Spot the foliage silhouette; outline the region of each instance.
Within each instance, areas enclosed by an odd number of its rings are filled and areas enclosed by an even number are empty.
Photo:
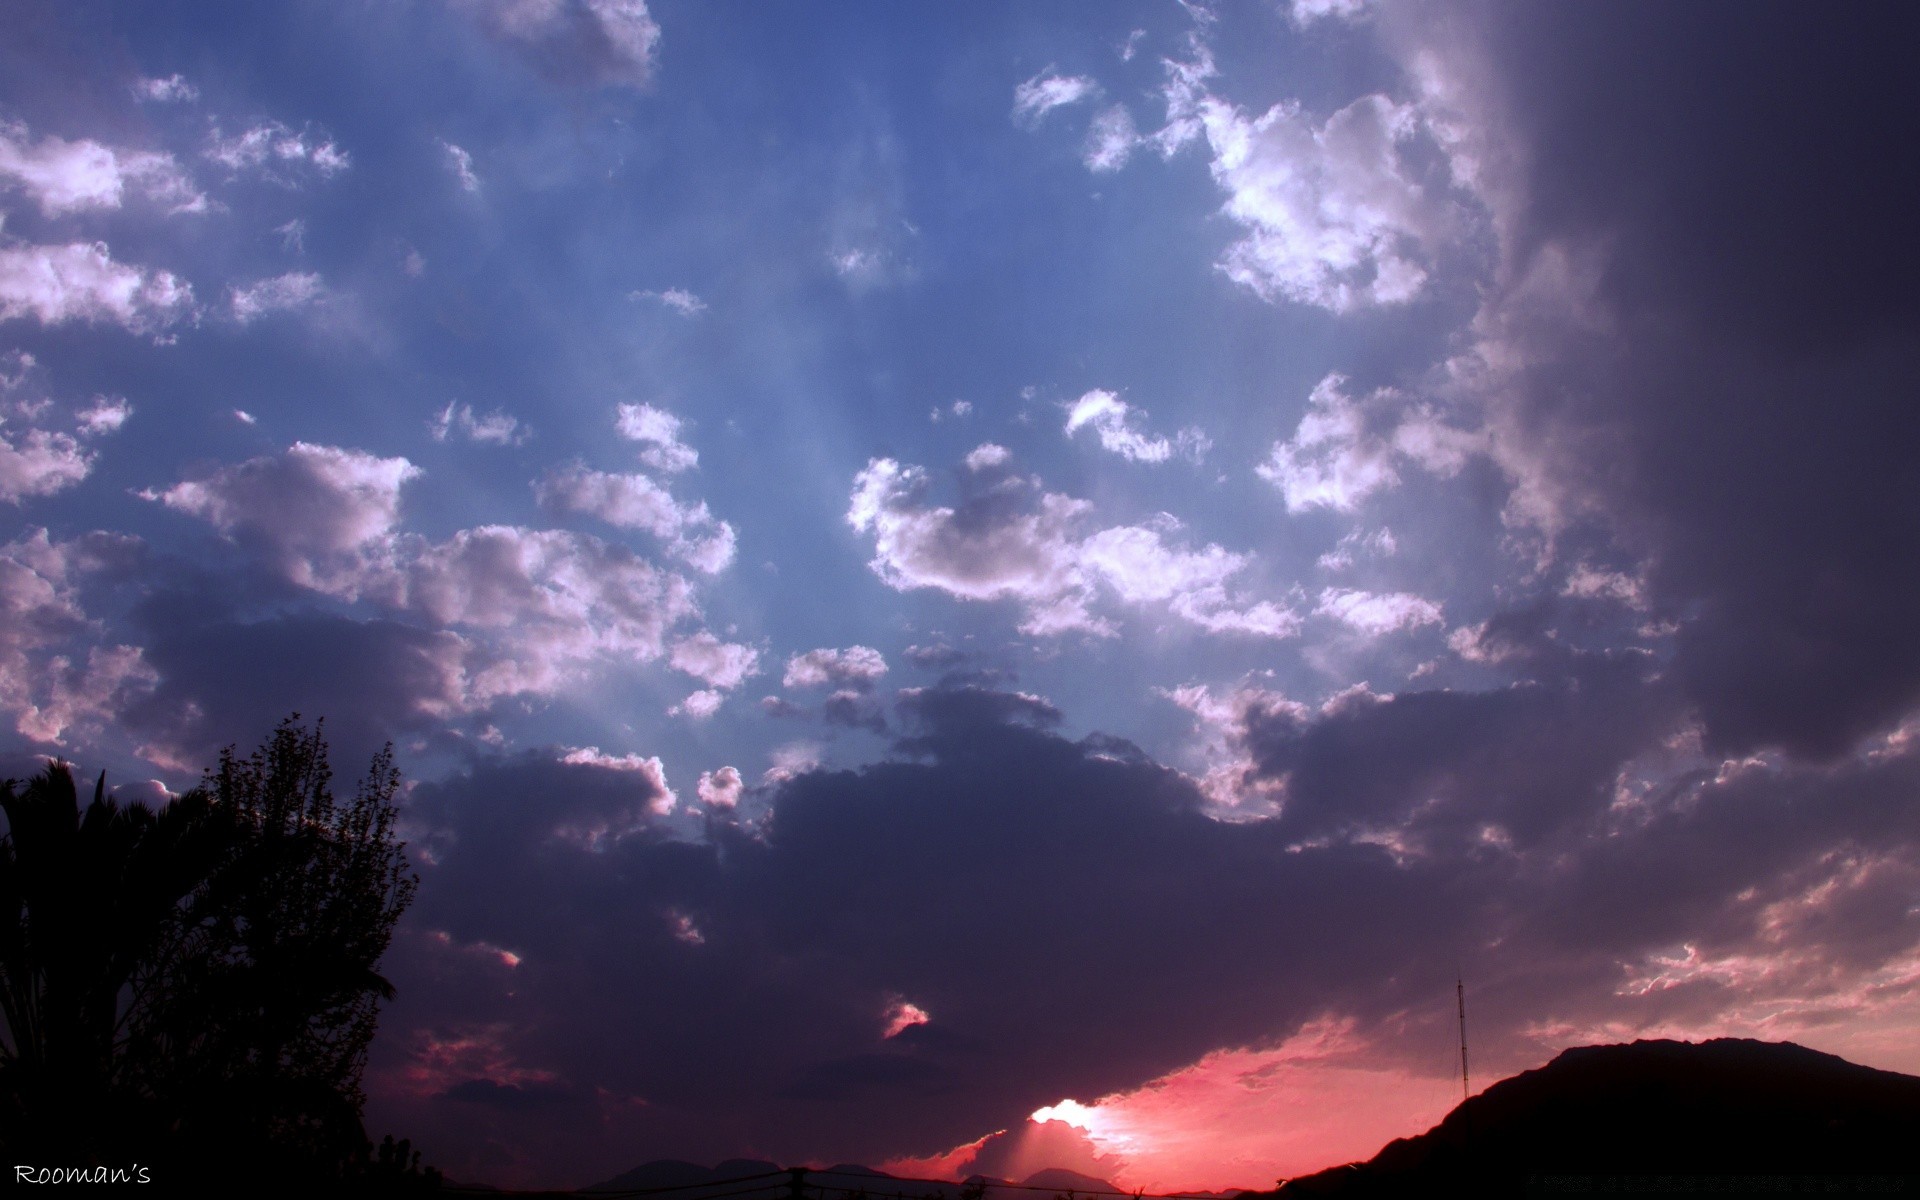
[[[210,1177],[274,1177],[281,1189],[406,1177],[408,1164],[375,1158],[361,1122],[361,1078],[380,1003],[394,991],[375,969],[416,886],[394,827],[399,775],[383,749],[348,803],[334,797],[322,727],[306,730],[294,715],[248,758],[227,750],[197,788],[156,810],[108,798],[103,774],[84,812],[69,768],[57,762],[26,783],[0,785],[7,829],[0,841],[0,1147],[18,1163],[124,1166],[137,1159],[167,1183]]]

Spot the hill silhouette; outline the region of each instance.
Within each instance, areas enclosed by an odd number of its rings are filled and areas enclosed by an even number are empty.
[[[1503,1081],[1465,1101],[1429,1132],[1389,1143],[1374,1158],[1287,1181],[1267,1195],[1284,1200],[1310,1196],[1397,1196],[1465,1186],[1478,1196],[1621,1190],[1731,1191],[1779,1189],[1789,1176],[1825,1176],[1820,1190],[1913,1191],[1920,1182],[1920,1078],[1869,1068],[1791,1043],[1717,1039],[1699,1043],[1659,1040],[1569,1049],[1544,1066]]]
[[[1056,1193],[1123,1191],[1110,1182],[1058,1168],[1045,1169],[1016,1182],[978,1174],[960,1182],[935,1182],[894,1176],[865,1166],[842,1164],[806,1171],[803,1194],[811,1200],[841,1200],[862,1194],[870,1200],[1046,1200],[1042,1193],[1025,1189],[1047,1189]],[[580,1190],[584,1193],[622,1193],[671,1188],[670,1200],[784,1200],[791,1195],[789,1172],[773,1163],[759,1160],[733,1159],[709,1168],[678,1160],[655,1160]]]

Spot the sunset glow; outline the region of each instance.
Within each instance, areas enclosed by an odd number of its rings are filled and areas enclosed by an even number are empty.
[[[391,786],[412,903],[363,948],[384,984],[355,1104],[462,1184],[578,1189],[655,1161],[868,1165],[941,1180],[1065,1169],[1127,1189],[1263,1187],[1423,1131],[1462,1099],[1460,988],[1474,1092],[1582,1045],[1653,1037],[1786,1039],[1884,1069],[1920,1071],[1920,521],[1914,454],[1920,443],[1920,5],[1632,0],[972,0],[409,0],[405,3],[11,0],[0,45],[0,778],[27,778],[58,758],[123,801],[161,807],[291,713],[324,728],[336,790]]]

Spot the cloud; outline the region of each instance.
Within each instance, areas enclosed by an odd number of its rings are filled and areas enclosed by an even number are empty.
[[[975,1141],[1044,1107],[1069,1117],[1233,1048],[1288,1046],[1290,1058],[1246,1062],[1241,1089],[1305,1062],[1436,1080],[1430,1047],[1446,1042],[1455,969],[1486,981],[1475,1050],[1489,1072],[1533,1065],[1557,1048],[1539,1026],[1702,1027],[1799,986],[1834,1002],[1909,959],[1916,936],[1883,920],[1920,843],[1907,795],[1920,772],[1911,751],[1834,768],[1731,767],[1686,775],[1671,789],[1637,787],[1638,769],[1682,717],[1677,695],[1642,659],[1596,656],[1568,660],[1561,676],[1480,693],[1355,694],[1320,711],[1251,705],[1230,719],[1259,776],[1284,789],[1279,815],[1219,821],[1195,784],[1113,737],[1062,738],[1055,710],[1027,696],[962,688],[912,693],[897,709],[909,732],[895,756],[857,771],[793,770],[769,782],[765,823],[737,823],[734,804],[713,805],[704,838],[682,842],[647,815],[647,781],[569,779],[534,756],[488,763],[416,789],[409,815],[437,848],[416,919],[465,943],[509,946],[525,961],[512,980],[433,983],[407,959],[389,1029],[416,1032],[513,1010],[500,1035],[501,1057],[587,1094],[647,1096],[650,1125],[582,1140],[580,1120],[520,1125],[509,1140],[528,1151],[565,1145],[581,1176],[672,1151],[712,1160],[743,1139],[771,1157],[867,1161]],[[899,879],[944,879],[969,863],[981,886],[901,888]],[[450,1167],[482,1141],[447,1125]],[[1320,1079],[1287,1075],[1308,1104]],[[593,844],[561,834],[580,827],[609,830]],[[1714,964],[1758,963],[1742,975]]]
[[[328,293],[319,274],[307,272],[290,272],[278,276],[260,280],[247,287],[233,287],[229,289],[229,305],[234,321],[245,326],[268,314],[298,310],[322,301]]]
[[[1428,136],[1418,109],[1378,94],[1362,97],[1318,123],[1291,100],[1253,118],[1206,91],[1204,81],[1214,73],[1211,57],[1200,46],[1193,64],[1169,63],[1167,123],[1155,138],[1167,154],[1203,134],[1212,153],[1212,177],[1228,196],[1222,211],[1247,231],[1218,265],[1227,276],[1270,301],[1285,299],[1343,313],[1362,308],[1407,303],[1426,287],[1436,252],[1455,224],[1444,198],[1447,179],[1421,169],[1415,148]]]
[[[43,326],[78,321],[90,324],[111,323],[136,333],[162,328],[195,312],[191,286],[168,271],[138,268],[114,261],[105,243],[73,243],[65,245],[21,245],[0,247],[0,321],[35,317]]]
[[[723,642],[709,633],[702,631],[675,643],[668,658],[671,666],[708,684],[710,688],[726,691],[738,687],[743,681],[759,672],[759,652],[753,647],[741,644]]]
[[[1104,586],[1127,604],[1165,603],[1172,614],[1206,631],[1286,638],[1298,627],[1296,616],[1268,601],[1248,602],[1230,584],[1249,560],[1211,544],[1196,552],[1177,549],[1164,540],[1179,524],[1167,517],[1154,528],[1121,525],[1082,536],[1078,532],[1093,506],[1014,477],[968,483],[965,502],[958,509],[926,503],[930,482],[924,470],[877,458],[857,477],[848,515],[851,526],[875,538],[874,573],[898,591],[932,586],[962,600],[1013,599],[1024,609],[1021,631],[1038,637],[1077,632],[1109,637],[1118,631],[1111,620],[1092,612]]]
[[[1920,637],[1911,619],[1920,589],[1898,550],[1918,537],[1904,447],[1920,437],[1920,418],[1908,400],[1920,384],[1919,248],[1887,235],[1920,200],[1920,185],[1883,152],[1920,136],[1901,48],[1920,32],[1910,14],[1858,12],[1826,22],[1788,5],[1760,5],[1734,41],[1701,13],[1662,11],[1651,25],[1610,12],[1501,10],[1451,25],[1403,12],[1375,17],[1384,41],[1404,62],[1492,213],[1502,256],[1466,347],[1451,365],[1457,387],[1484,408],[1491,453],[1510,476],[1509,522],[1579,559],[1598,538],[1619,562],[1637,563],[1650,610],[1679,618],[1673,669],[1700,707],[1708,744],[1722,751],[1775,747],[1827,759],[1902,719],[1920,699]]]
[[[204,156],[236,175],[248,171],[258,171],[268,179],[292,186],[307,172],[326,179],[350,168],[350,156],[329,137],[306,128],[297,131],[277,120],[267,120],[255,124],[232,136],[223,135],[217,126],[212,130]]]
[[[42,429],[27,429],[15,439],[0,425],[0,502],[17,504],[29,497],[50,495],[78,483],[88,475],[94,458],[72,436]]]
[[[672,554],[709,575],[730,566],[735,554],[735,533],[731,525],[712,516],[704,502],[682,504],[674,500],[667,490],[646,476],[635,474],[612,474],[594,471],[577,462],[549,473],[534,486],[541,503],[554,510],[586,513],[617,527],[644,530],[660,538]]]
[[[662,33],[643,0],[459,0],[489,34],[519,52],[538,72],[560,83],[644,88],[650,84],[655,53]]]
[[[699,800],[711,808],[720,809],[731,809],[737,807],[744,789],[742,777],[739,771],[731,766],[724,766],[713,772],[705,772],[700,776],[696,790]]]
[[[352,591],[369,555],[377,555],[385,548],[398,524],[401,485],[420,473],[405,457],[383,458],[359,451],[296,441],[284,454],[253,458],[149,495],[170,509],[206,520],[222,533],[259,547],[293,583],[320,590]]]
[[[1320,381],[1309,397],[1308,408],[1291,439],[1275,444],[1267,460],[1255,468],[1258,475],[1281,490],[1290,513],[1321,507],[1352,512],[1367,496],[1398,484],[1400,466],[1411,463],[1443,477],[1457,474],[1471,456],[1486,446],[1483,437],[1444,422],[1432,406],[1411,400],[1396,388],[1382,388],[1364,397],[1347,394],[1345,377],[1333,373]]]
[[[70,142],[50,135],[32,144],[26,125],[0,123],[0,181],[10,180],[32,198],[49,217],[92,209],[118,209],[129,189],[175,213],[205,213],[209,200],[195,189],[190,178],[169,153],[117,150],[90,139]]]
[[[871,647],[857,645],[843,649],[821,648],[791,656],[787,662],[783,682],[784,687],[850,687],[859,691],[869,690],[889,669],[883,656]]]
[[[1127,109],[1118,104],[1102,110],[1094,119],[1090,127],[1083,158],[1088,169],[1098,173],[1117,171],[1124,166],[1142,140]]]
[[[531,430],[521,424],[518,419],[500,410],[478,417],[469,404],[450,401],[429,423],[429,432],[435,441],[446,441],[456,432],[468,441],[502,446],[521,445],[531,437]]]
[[[677,416],[647,404],[619,404],[617,412],[617,428],[622,437],[644,444],[640,457],[645,464],[665,473],[673,474],[691,469],[697,465],[699,453],[679,440],[683,422]]]
[[[473,169],[473,160],[471,154],[461,147],[441,139],[440,143],[446,155],[448,164],[455,174],[463,190],[472,193],[479,191],[480,182]]]
[[[682,317],[689,318],[697,316],[708,308],[707,304],[692,292],[679,288],[669,288],[664,290],[635,291],[629,295],[634,299],[651,299],[672,310]]]
[[[164,77],[142,77],[132,86],[135,97],[142,102],[167,103],[192,103],[199,99],[198,89],[179,73]]]
[[[1163,437],[1149,438],[1135,427],[1134,416],[1144,416],[1141,410],[1133,409],[1112,392],[1096,389],[1085,393],[1069,407],[1065,431],[1070,436],[1082,427],[1093,428],[1103,448],[1131,461],[1154,463],[1164,462],[1176,452],[1198,463],[1212,442],[1197,428],[1183,429],[1173,441]]]
[[[1329,588],[1322,591],[1315,612],[1338,620],[1359,632],[1372,636],[1445,623],[1441,607],[1429,600],[1404,592],[1379,593],[1347,588]]]
[[[1098,95],[1098,85],[1088,77],[1054,75],[1044,71],[1015,87],[1014,121],[1030,125],[1037,122],[1053,109],[1074,104]]]
[[[55,494],[86,479],[92,468],[95,454],[83,443],[116,432],[134,411],[124,397],[97,395],[79,412],[45,394],[39,382],[39,365],[31,355],[16,351],[0,357],[0,502],[18,504],[28,498]]]
[[[0,710],[12,715],[16,731],[35,742],[61,744],[76,726],[93,734],[153,688],[157,677],[139,647],[100,641],[102,626],[83,610],[79,589],[85,578],[137,552],[132,539],[100,533],[66,542],[55,542],[42,527],[0,547]]]
[[[417,652],[445,666],[444,683],[420,690],[420,712],[473,713],[506,696],[553,694],[594,672],[668,659],[682,669],[728,688],[755,665],[757,652],[700,634],[694,583],[618,545],[572,531],[493,525],[462,529],[438,541],[399,529],[401,488],[419,472],[405,457],[384,458],[353,450],[297,443],[284,452],[221,468],[147,496],[172,509],[205,520],[268,563],[287,582],[341,602],[365,605],[436,640]]]

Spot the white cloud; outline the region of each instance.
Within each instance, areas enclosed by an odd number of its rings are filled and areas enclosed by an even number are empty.
[[[701,773],[696,789],[699,800],[712,808],[736,808],[744,789],[743,779],[738,769],[732,766],[723,766],[716,771]]]
[[[984,443],[967,454],[963,461],[968,469],[977,473],[1004,466],[1011,459],[1011,453],[1006,447],[993,443]]]
[[[552,472],[534,485],[539,501],[553,509],[584,513],[618,527],[644,530],[662,539],[671,553],[706,573],[715,574],[730,565],[735,555],[735,532],[729,523],[714,518],[704,502],[685,504],[676,501],[665,488],[644,475],[596,472],[577,462]]]
[[[28,497],[49,495],[82,481],[90,472],[94,457],[82,442],[116,432],[132,412],[132,407],[123,397],[96,395],[87,407],[72,413],[42,392],[37,384],[38,364],[31,355],[17,351],[0,357],[0,502],[17,503]],[[70,424],[71,430],[51,427],[57,424]]]
[[[199,91],[183,75],[177,73],[163,78],[140,78],[133,86],[134,97],[143,102],[168,103],[189,103],[199,100]]]
[[[458,180],[465,191],[471,193],[479,191],[480,182],[473,169],[473,160],[471,154],[461,147],[443,139],[439,142],[447,156],[449,165],[454,171]]]
[[[650,81],[654,54],[662,33],[643,0],[462,0],[494,36],[525,49],[534,62],[564,80],[643,87]]]
[[[1125,165],[1142,140],[1127,109],[1119,105],[1113,105],[1101,111],[1092,122],[1083,154],[1083,160],[1088,169],[1100,173],[1116,171]]]
[[[678,439],[683,423],[680,418],[649,404],[619,404],[617,411],[617,429],[623,437],[643,443],[646,447],[641,453],[642,461],[657,470],[667,473],[677,473],[696,467],[699,453]]]
[[[1052,75],[1044,71],[1016,87],[1013,114],[1015,121],[1031,124],[1037,122],[1053,109],[1077,103],[1097,95],[1099,90],[1098,85],[1088,77]]]
[[[319,274],[304,272],[290,272],[278,276],[260,280],[245,288],[235,287],[229,289],[229,302],[233,319],[243,325],[275,312],[292,311],[315,303],[325,295],[325,287]]]
[[[1377,593],[1354,589],[1329,588],[1322,591],[1316,610],[1317,614],[1331,617],[1363,633],[1376,636],[1391,632],[1445,623],[1440,606],[1416,595],[1402,592]]]
[[[92,458],[72,436],[42,429],[30,429],[13,439],[0,424],[0,502],[17,503],[28,497],[49,495],[82,481],[91,470]]]
[[[208,210],[208,202],[169,153],[115,150],[90,139],[70,142],[50,135],[32,144],[26,125],[0,123],[0,180],[11,180],[33,198],[45,215],[56,216],[85,209],[118,209],[129,189],[167,207],[170,213],[200,213]]]
[[[245,538],[261,545],[294,583],[325,591],[351,586],[338,581],[359,576],[363,556],[388,544],[397,524],[401,486],[420,473],[405,457],[383,458],[355,450],[297,442],[282,455],[257,457],[148,496],[169,508],[205,520],[225,535]]]
[[[1248,603],[1230,590],[1229,580],[1243,571],[1248,559],[1211,545],[1190,552],[1167,545],[1165,539],[1179,524],[1164,517],[1155,528],[1120,526],[1082,537],[1077,530],[1092,510],[1088,502],[1038,490],[1037,484],[1009,477],[970,499],[962,510],[926,503],[929,480],[924,470],[876,458],[856,479],[847,520],[856,530],[874,535],[876,553],[869,565],[884,582],[900,591],[931,586],[962,600],[1011,599],[1023,606],[1022,631],[1036,637],[1078,631],[1106,637],[1118,632],[1112,621],[1091,611],[1104,587],[1126,604],[1164,603],[1172,614],[1210,632],[1286,637],[1296,630],[1297,618],[1270,602]]]
[[[282,172],[309,170],[326,179],[350,167],[350,156],[328,137],[305,129],[297,131],[276,120],[266,120],[230,137],[223,135],[217,127],[211,132],[204,156],[236,173],[259,169],[280,182],[293,182],[296,177]]]
[[[694,720],[704,720],[712,716],[724,704],[725,694],[719,690],[710,688],[695,690],[677,704],[667,710],[669,716],[684,716]]]
[[[77,418],[82,436],[94,436],[117,431],[132,414],[133,409],[124,397],[96,395],[89,407],[78,414]]]
[[[1289,16],[1294,26],[1304,28],[1323,19],[1335,19],[1343,21],[1355,21],[1362,17],[1366,10],[1366,0],[1289,0]]]
[[[281,455],[253,459],[151,496],[261,550],[291,582],[339,599],[371,603],[458,635],[458,705],[470,710],[507,695],[548,695],[577,682],[588,669],[656,661],[666,656],[673,629],[699,617],[693,584],[620,546],[569,531],[491,525],[462,530],[439,542],[397,531],[401,485],[418,473],[405,458],[382,458],[351,450],[297,443]]]
[[[1338,570],[1352,567],[1359,553],[1375,557],[1388,557],[1397,552],[1398,542],[1389,528],[1382,527],[1372,531],[1355,530],[1342,537],[1333,550],[1319,556],[1315,564],[1323,570]]]
[[[850,685],[863,692],[888,671],[888,666],[879,651],[862,644],[845,648],[819,648],[788,658],[782,685],[789,688]]]
[[[0,321],[33,316],[45,326],[75,321],[117,324],[132,332],[144,332],[193,314],[192,287],[169,272],[145,270],[114,261],[104,243],[74,243],[66,245],[29,245],[0,248]]]
[[[668,784],[661,759],[657,756],[643,757],[633,754],[616,756],[603,753],[597,747],[569,748],[560,758],[561,762],[574,765],[586,765],[602,769],[637,774],[647,781],[654,798],[649,803],[649,810],[655,815],[665,815],[671,812],[677,802],[677,795]]]
[[[450,400],[446,407],[429,421],[429,431],[435,441],[446,441],[456,433],[470,441],[496,445],[519,445],[531,437],[531,432],[514,417],[500,410],[478,417],[470,405]]]
[[[1083,427],[1091,427],[1098,437],[1102,447],[1131,461],[1162,463],[1177,452],[1197,462],[1211,446],[1211,441],[1197,428],[1184,429],[1172,440],[1162,437],[1149,437],[1135,426],[1134,416],[1145,416],[1141,410],[1133,409],[1112,392],[1096,389],[1084,394],[1070,406],[1065,431],[1070,436]]]
[[[1214,73],[1211,57],[1198,45],[1194,63],[1169,63],[1168,121],[1154,138],[1168,155],[1203,133],[1212,152],[1211,174],[1228,196],[1223,211],[1246,229],[1246,236],[1229,249],[1220,269],[1267,300],[1285,298],[1338,311],[1408,302],[1425,287],[1432,248],[1447,234],[1448,212],[1417,180],[1405,149],[1426,131],[1417,109],[1376,94],[1359,99],[1318,125],[1293,102],[1283,103],[1252,119],[1206,91],[1203,82]]]
[[[701,298],[689,291],[679,288],[670,288],[662,290],[635,291],[629,297],[636,300],[654,300],[684,317],[691,318],[705,311],[708,306]]]
[[[1345,393],[1345,377],[1333,373],[1320,381],[1310,396],[1308,409],[1291,439],[1278,443],[1255,472],[1282,491],[1288,511],[1297,512],[1320,506],[1350,512],[1369,495],[1399,482],[1399,465],[1410,462],[1443,477],[1458,473],[1471,455],[1485,450],[1483,436],[1445,424],[1430,406],[1411,401],[1396,389],[1382,388],[1363,398]]]
[[[759,651],[747,645],[722,641],[710,633],[703,631],[674,643],[669,658],[669,664],[675,669],[699,679],[711,688],[726,691],[736,688],[746,679],[759,672]]]
[[[77,589],[81,576],[102,564],[102,555],[124,550],[131,540],[99,535],[67,543],[54,543],[43,528],[0,547],[0,710],[14,715],[17,732],[38,742],[60,743],[69,728],[108,720],[129,702],[151,691],[158,677],[136,646],[87,644],[99,634],[99,625],[82,610]]]

